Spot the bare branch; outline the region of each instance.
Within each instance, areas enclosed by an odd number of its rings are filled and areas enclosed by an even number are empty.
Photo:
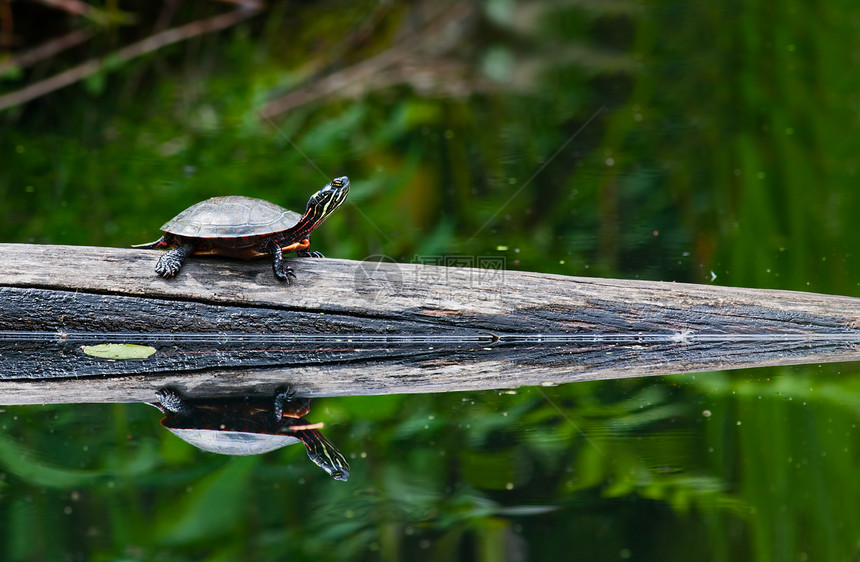
[[[115,9],[111,10],[106,10],[97,8],[80,0],[32,0],[39,3],[65,12],[77,16],[82,16],[99,25],[106,25],[110,23],[132,23],[136,18],[133,14]]]
[[[452,24],[461,22],[473,13],[473,7],[469,4],[455,3],[444,10],[439,16],[435,18],[419,33],[411,34],[382,53],[320,79],[270,102],[260,112],[261,117],[270,118],[282,114],[311,100],[330,95],[352,91],[366,91],[369,87],[366,82],[376,79],[381,72],[414,58],[416,53],[432,38],[438,38],[446,27]]]
[[[244,3],[238,10],[194,22],[158,33],[138,42],[125,47],[103,58],[93,59],[39,82],[0,97],[0,111],[20,105],[77,82],[105,69],[109,63],[125,62],[157,50],[166,46],[198,36],[231,27],[255,15],[260,11],[259,4]]]
[[[83,43],[93,36],[93,32],[88,29],[80,29],[71,32],[60,37],[46,42],[34,48],[11,57],[0,62],[0,75],[12,68],[25,68],[38,62],[49,58],[56,55],[65,50],[76,46]]]
[[[79,0],[35,0],[39,3],[63,11],[73,15],[80,16],[90,17],[94,11],[93,7]]]

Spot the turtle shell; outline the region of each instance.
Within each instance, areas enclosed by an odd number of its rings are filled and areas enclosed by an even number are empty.
[[[211,198],[191,206],[162,226],[161,231],[188,238],[232,238],[264,236],[288,230],[296,225],[301,218],[301,215],[265,200],[241,196],[225,196]]]
[[[301,441],[296,438],[288,435],[202,429],[175,428],[169,427],[167,429],[185,441],[207,452],[229,455],[253,455],[266,453]]]

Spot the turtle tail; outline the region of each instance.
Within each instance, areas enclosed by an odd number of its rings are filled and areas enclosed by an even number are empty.
[[[130,246],[134,248],[145,249],[155,249],[167,247],[169,246],[165,236],[163,236],[157,240],[153,242],[135,245]]]

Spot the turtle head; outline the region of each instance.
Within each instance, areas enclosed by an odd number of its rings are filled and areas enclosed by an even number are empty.
[[[350,471],[348,462],[344,455],[326,438],[316,429],[305,429],[289,433],[301,440],[305,446],[308,456],[312,461],[323,469],[336,480],[347,481],[349,477]]]
[[[348,177],[345,176],[334,179],[316,193],[310,197],[306,209],[304,218],[315,228],[320,225],[323,221],[343,203],[349,193],[350,183]]]

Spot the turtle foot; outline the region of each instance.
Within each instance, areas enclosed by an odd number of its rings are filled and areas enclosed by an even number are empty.
[[[291,401],[297,393],[296,389],[289,385],[285,385],[277,388],[275,397],[277,401],[278,400]]]
[[[310,410],[310,400],[306,398],[295,398],[296,390],[290,386],[281,386],[276,391],[274,409],[275,421],[281,421],[284,417],[297,418],[307,414]]]
[[[321,252],[317,251],[299,251],[301,252],[297,252],[297,257],[301,257],[324,258],[324,256]]]
[[[294,271],[291,266],[285,266],[279,267],[275,266],[273,269],[275,276],[280,280],[290,285],[296,278]]]
[[[170,278],[176,275],[181,268],[185,260],[193,251],[193,245],[182,245],[167,252],[160,257],[156,265],[155,270],[158,275],[164,278]]]
[[[296,277],[292,268],[283,262],[283,254],[282,249],[278,244],[273,241],[269,241],[266,248],[271,254],[273,258],[273,271],[275,275],[279,280],[283,281],[289,285]]]
[[[165,409],[171,412],[178,413],[184,410],[184,404],[182,399],[178,392],[169,388],[161,388],[156,393],[159,404]]]
[[[170,278],[175,276],[179,271],[181,269],[182,263],[170,258],[169,254],[164,254],[158,261],[155,268],[155,272],[160,276],[164,278]]]

